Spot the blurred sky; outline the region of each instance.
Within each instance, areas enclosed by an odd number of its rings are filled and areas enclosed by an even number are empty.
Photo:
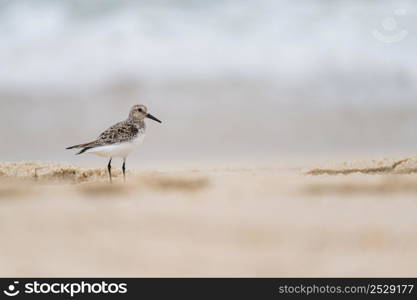
[[[92,140],[104,129],[126,117],[131,105],[138,103],[146,104],[154,115],[165,121],[162,125],[149,123],[148,140],[133,158],[138,163],[145,160],[191,159],[258,156],[277,156],[287,153],[323,153],[365,151],[379,153],[394,151],[412,152],[417,146],[416,116],[417,111],[416,26],[417,1],[314,0],[206,1],[201,0],[149,1],[91,0],[42,0],[36,1],[0,0],[0,135],[3,141],[0,151],[1,160],[63,160],[79,162],[71,153],[63,150],[68,145]],[[98,158],[84,157],[82,161],[87,163]]]

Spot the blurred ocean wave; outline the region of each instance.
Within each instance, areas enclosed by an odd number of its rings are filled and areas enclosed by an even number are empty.
[[[395,2],[389,1],[292,1],[286,0],[234,1],[118,1],[114,0],[88,1],[75,0],[67,1],[14,1],[0,0],[0,104],[0,133],[7,142],[0,150],[4,159],[65,159],[69,154],[60,150],[63,146],[95,137],[101,130],[124,117],[133,103],[147,103],[153,112],[165,120],[166,127],[150,126],[153,146],[143,146],[143,156],[174,158],[247,155],[276,155],[283,152],[403,149],[417,145],[414,127],[417,108],[416,95],[417,77],[415,65],[417,45],[415,37],[417,4],[412,1]],[[36,141],[29,152],[27,140]]]
[[[255,1],[133,1],[9,1],[1,0],[0,31],[2,36],[0,81],[2,86],[16,86],[20,88],[43,87],[53,84],[63,88],[89,85],[99,86],[124,77],[163,79],[215,78],[221,75],[278,78],[298,83],[303,78],[330,73],[342,78],[346,84],[357,81],[368,74],[383,71],[389,82],[401,72],[405,81],[416,74],[409,61],[415,59],[415,38],[406,39],[390,47],[376,40],[371,34],[373,29],[378,27],[387,15],[394,14],[396,9],[403,8],[406,15],[397,17],[399,23],[409,31],[414,30],[416,4],[410,1],[408,5],[382,1],[372,5],[373,1],[296,1],[275,1],[269,0]]]

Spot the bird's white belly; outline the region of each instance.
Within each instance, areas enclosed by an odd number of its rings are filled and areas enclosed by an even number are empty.
[[[125,158],[143,142],[145,136],[144,134],[140,134],[137,138],[131,141],[123,143],[109,145],[101,146],[90,149],[85,152],[88,153],[108,158],[115,157]]]

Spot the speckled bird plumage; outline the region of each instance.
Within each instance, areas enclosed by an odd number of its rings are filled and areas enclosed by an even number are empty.
[[[70,149],[77,148],[84,148],[77,154],[81,154],[90,150],[98,147],[119,144],[133,141],[140,136],[144,137],[146,130],[146,123],[142,120],[134,120],[129,118],[126,120],[118,123],[112,126],[99,135],[97,139],[91,142],[70,147]]]

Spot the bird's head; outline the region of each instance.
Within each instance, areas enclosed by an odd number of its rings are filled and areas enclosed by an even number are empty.
[[[131,109],[129,114],[129,118],[136,120],[143,120],[146,118],[147,118],[151,119],[160,123],[162,123],[161,121],[149,113],[148,112],[147,107],[143,105],[134,105]]]

